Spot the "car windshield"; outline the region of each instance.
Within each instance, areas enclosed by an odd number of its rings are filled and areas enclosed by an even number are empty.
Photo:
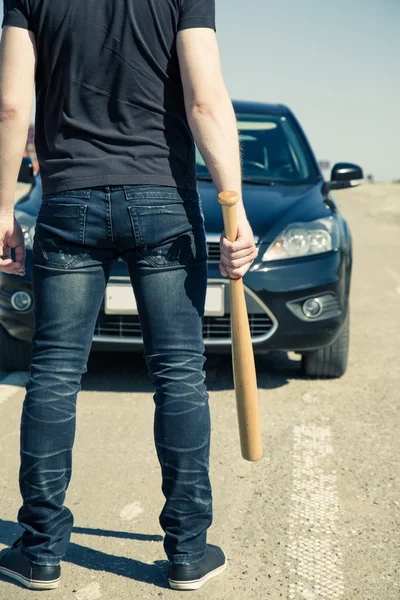
[[[243,182],[258,184],[289,184],[310,183],[315,181],[316,174],[309,156],[303,145],[302,139],[288,118],[282,115],[254,114],[236,114],[242,155],[243,177]],[[197,175],[199,179],[210,179],[209,173],[200,152],[196,148],[196,161]]]

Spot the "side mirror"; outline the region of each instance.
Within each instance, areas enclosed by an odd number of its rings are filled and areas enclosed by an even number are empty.
[[[350,163],[338,163],[334,165],[331,174],[331,181],[326,183],[328,190],[338,190],[356,186],[361,184],[363,181],[363,172],[360,166]]]
[[[31,158],[27,157],[23,157],[18,177],[18,183],[24,183],[33,185],[34,179],[33,164]]]

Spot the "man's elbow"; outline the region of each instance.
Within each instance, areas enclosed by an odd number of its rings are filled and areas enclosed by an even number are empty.
[[[16,100],[8,98],[0,98],[0,121],[2,122],[12,120],[19,119],[25,115],[26,113],[30,111],[30,107],[26,103],[22,103]]]
[[[226,91],[223,89],[221,90],[216,90],[212,93],[202,97],[192,98],[186,105],[187,112],[193,117],[204,118],[212,117],[221,109],[221,104],[225,104],[226,102],[230,102],[229,97]]]
[[[215,107],[211,101],[206,101],[200,100],[202,101],[193,101],[187,105],[187,109],[193,117],[208,117],[212,115],[214,111]]]

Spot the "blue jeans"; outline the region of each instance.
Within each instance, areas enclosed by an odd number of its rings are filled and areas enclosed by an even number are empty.
[[[35,326],[30,376],[22,412],[20,488],[24,502],[17,519],[23,528],[23,553],[35,563],[45,565],[58,564],[66,552],[73,525],[73,514],[63,504],[70,480],[76,419],[76,399],[87,363],[96,321],[113,264],[120,257],[126,262],[137,302],[144,342],[145,357],[155,390],[154,437],[162,474],[162,488],[166,501],[160,516],[160,523],[165,533],[164,547],[169,560],[175,563],[200,560],[205,553],[206,533],[212,521],[212,497],[209,476],[210,416],[205,380],[202,330],[207,278],[207,257],[203,214],[197,192],[164,187],[142,186],[108,186],[75,190],[44,197],[37,224],[33,252],[33,279],[35,310]]]

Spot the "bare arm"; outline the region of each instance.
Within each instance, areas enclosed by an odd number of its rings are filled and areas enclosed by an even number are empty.
[[[9,209],[13,211],[15,187],[28,134],[34,89],[35,67],[36,60],[34,34],[28,30],[16,27],[5,27],[2,35],[0,47],[0,210]]]
[[[22,267],[24,263],[24,240],[19,225],[14,219],[14,202],[15,188],[23,154],[26,144],[33,97],[36,62],[36,50],[34,34],[28,30],[17,27],[4,27],[0,48],[0,269],[8,273],[22,273]],[[16,254],[16,260],[14,264],[10,257],[11,248],[15,248]]]
[[[218,192],[229,190],[238,192],[240,196],[238,207],[238,240],[232,243],[224,237],[221,244],[221,262],[220,267],[222,275],[243,276],[257,255],[252,232],[247,220],[242,200],[241,163],[237,125],[233,107],[222,76],[219,53],[215,32],[210,29],[185,29],[178,34],[177,46],[184,92],[187,116],[191,130]]]
[[[241,168],[238,135],[235,114],[222,75],[219,54],[215,32],[210,29],[188,29],[178,33],[178,52],[184,90],[186,110],[190,126],[197,145],[204,159],[218,192],[228,190],[241,191]]]

